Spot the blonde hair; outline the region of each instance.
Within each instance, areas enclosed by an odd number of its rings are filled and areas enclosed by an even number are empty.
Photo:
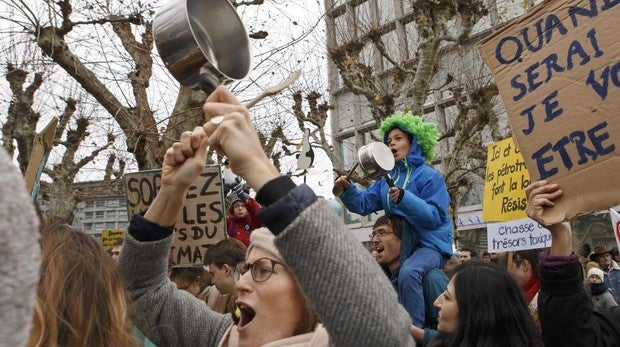
[[[51,224],[41,230],[41,255],[40,276],[32,328],[28,346],[138,346],[138,340],[132,335],[132,325],[128,317],[125,286],[115,263],[102,247],[90,236],[67,225]]]

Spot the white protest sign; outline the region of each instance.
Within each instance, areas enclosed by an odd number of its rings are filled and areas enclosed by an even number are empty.
[[[549,231],[530,218],[526,218],[507,222],[495,223],[487,223],[487,236],[488,252],[495,253],[533,249],[547,248],[551,246],[551,236]]]

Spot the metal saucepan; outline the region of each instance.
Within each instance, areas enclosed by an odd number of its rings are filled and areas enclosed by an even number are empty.
[[[158,12],[153,20],[153,36],[158,51],[165,65],[174,78],[182,85],[195,90],[202,89],[209,95],[219,84],[225,81],[242,79],[249,73],[250,63],[249,39],[242,22],[229,0],[170,0]]]
[[[390,149],[383,142],[372,142],[361,147],[358,151],[358,160],[346,176],[350,176],[357,167],[360,166],[366,176],[374,180],[377,180],[384,177],[390,186],[395,186],[387,173],[393,169],[395,165],[394,157]]]

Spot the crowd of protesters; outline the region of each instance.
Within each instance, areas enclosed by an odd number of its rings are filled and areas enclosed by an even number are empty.
[[[345,176],[336,179],[335,190],[348,208],[365,214],[383,209],[385,215],[377,219],[370,236],[372,247],[370,252],[348,231],[341,219],[307,185],[295,185],[289,176],[281,176],[263,151],[248,112],[226,87],[219,87],[206,99],[205,125],[186,132],[164,154],[159,192],[145,213],[132,216],[124,241],[108,252],[90,236],[65,224],[42,225],[38,250],[15,262],[20,272],[3,267],[1,309],[6,318],[0,324],[0,346],[416,346],[620,346],[620,270],[614,250],[596,246],[582,265],[575,252],[582,248],[574,244],[569,222],[547,225],[552,241],[550,249],[478,256],[474,247],[464,247],[452,254],[451,223],[446,213],[449,200],[443,179],[425,163],[432,159],[434,129],[410,114],[397,113],[382,125],[383,138],[395,156],[394,188],[382,181],[361,192]],[[203,265],[193,268],[170,268],[169,257],[176,221],[192,183],[206,163],[208,146],[227,158],[227,168],[236,174],[230,181],[229,237],[211,247]],[[0,195],[8,212],[3,219],[6,244],[0,250],[13,257],[16,249],[24,249],[23,240],[8,233],[37,233],[38,227],[29,196],[18,187],[16,192]],[[542,224],[543,212],[563,196],[559,185],[537,180],[527,188],[527,216]],[[0,151],[0,174],[4,182],[20,181],[19,175],[4,152]],[[250,198],[248,187],[257,193]]]

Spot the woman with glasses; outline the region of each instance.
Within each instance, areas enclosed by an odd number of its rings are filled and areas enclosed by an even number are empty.
[[[166,152],[162,169],[161,186],[157,196],[144,215],[134,215],[131,221],[120,263],[133,302],[132,309],[137,324],[153,342],[160,346],[259,346],[263,345],[294,346],[406,346],[415,344],[409,333],[410,321],[407,312],[398,304],[395,292],[371,256],[344,226],[325,201],[319,200],[309,187],[302,185],[297,187],[289,177],[281,175],[264,154],[248,112],[225,87],[219,87],[209,97],[204,106],[207,124],[181,135],[181,139]],[[241,313],[239,323],[233,322],[231,315],[213,312],[206,305],[189,294],[178,290],[166,277],[167,256],[172,240],[173,225],[182,208],[187,190],[205,165],[207,145],[228,157],[233,171],[244,179],[257,193],[256,200],[264,206],[258,217],[267,228],[252,233],[245,266],[236,285],[239,296],[237,306]]]

